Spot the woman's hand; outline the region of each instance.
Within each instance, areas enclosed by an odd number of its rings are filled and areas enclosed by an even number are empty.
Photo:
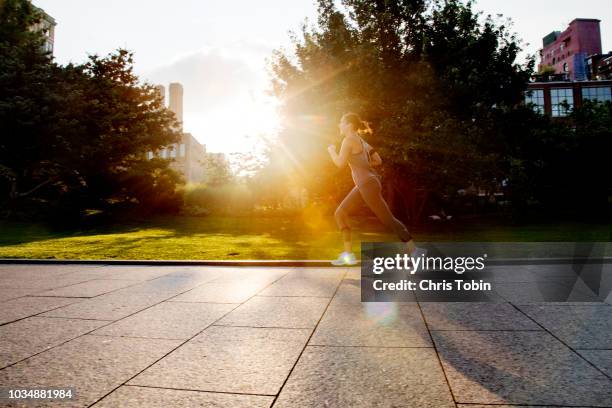
[[[329,145],[327,149],[330,155],[332,160],[336,166],[340,168],[346,165],[349,152],[350,148],[349,144],[350,142],[345,138],[342,143],[339,154],[338,152],[337,154],[335,145]]]

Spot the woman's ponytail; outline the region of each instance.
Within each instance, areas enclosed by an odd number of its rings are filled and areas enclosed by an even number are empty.
[[[370,135],[373,133],[371,128],[369,122],[362,120],[356,113],[350,112],[342,116],[346,122],[352,124],[354,129],[358,134],[363,135]]]
[[[366,120],[361,120],[360,126],[357,130],[358,133],[362,135],[371,135],[373,132],[370,126],[369,122],[365,121]]]

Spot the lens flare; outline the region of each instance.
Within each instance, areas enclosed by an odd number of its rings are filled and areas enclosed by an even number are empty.
[[[388,325],[392,323],[397,319],[398,313],[398,307],[396,303],[386,302],[366,302],[368,303],[363,303],[366,314],[369,320],[377,324],[382,325]]]

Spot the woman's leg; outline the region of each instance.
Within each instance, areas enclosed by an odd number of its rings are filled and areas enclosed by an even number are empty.
[[[401,221],[394,217],[382,195],[382,187],[379,180],[373,177],[360,186],[360,193],[365,202],[383,224],[395,232],[402,242],[408,243],[408,250],[412,253],[416,247],[409,232],[406,227]]]
[[[355,186],[347,195],[339,205],[335,212],[334,216],[339,228],[342,232],[344,249],[345,252],[352,252],[352,243],[351,230],[349,222],[349,217],[350,211],[359,198],[360,194],[359,189]]]

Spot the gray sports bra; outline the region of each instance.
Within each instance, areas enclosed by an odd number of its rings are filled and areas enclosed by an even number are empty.
[[[372,178],[378,178],[379,176],[370,164],[370,156],[367,148],[369,145],[360,138],[362,149],[360,152],[348,155],[348,164],[351,169],[352,177],[355,185],[359,187]]]

